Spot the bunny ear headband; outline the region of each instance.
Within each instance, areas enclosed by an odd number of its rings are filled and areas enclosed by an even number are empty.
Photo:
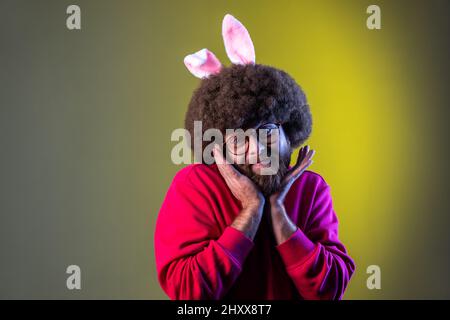
[[[244,25],[231,15],[227,14],[224,18],[222,24],[222,34],[227,55],[232,63],[245,65],[246,64],[255,64],[255,53],[253,43],[247,30]],[[219,73],[222,68],[222,64],[212,52],[205,48],[195,53],[189,55],[184,58],[184,63],[190,72],[195,76],[199,78],[205,78],[213,74]]]

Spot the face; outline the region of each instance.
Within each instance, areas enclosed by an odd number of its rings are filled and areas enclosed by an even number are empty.
[[[264,123],[253,128],[255,133],[244,137],[237,138],[235,134],[227,134],[225,138],[226,144],[227,155],[231,161],[239,171],[251,179],[261,190],[264,195],[268,196],[279,190],[283,178],[287,172],[292,151],[287,138],[281,125],[274,123]]]

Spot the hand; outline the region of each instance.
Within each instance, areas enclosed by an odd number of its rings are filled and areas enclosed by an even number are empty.
[[[241,203],[244,208],[255,207],[259,207],[263,206],[264,202],[264,197],[256,185],[246,176],[242,174],[237,170],[229,163],[227,163],[223,156],[220,148],[216,145],[213,150],[215,161],[220,172],[225,181],[232,193]]]
[[[291,237],[292,234],[295,233],[298,227],[292,221],[289,217],[286,211],[283,203],[287,193],[292,185],[301,175],[312,162],[311,158],[314,154],[314,150],[309,150],[309,146],[306,146],[300,149],[296,165],[288,171],[283,180],[280,191],[270,196],[270,215],[274,234],[277,244],[281,244]]]
[[[304,146],[306,147],[301,148],[298,154],[298,158],[296,163],[294,167],[289,170],[283,179],[282,185],[280,191],[277,192],[270,196],[270,200],[271,206],[282,206],[285,198],[289,190],[292,185],[301,175],[306,169],[308,167],[313,163],[312,158],[315,152],[314,150],[309,150],[309,146]]]

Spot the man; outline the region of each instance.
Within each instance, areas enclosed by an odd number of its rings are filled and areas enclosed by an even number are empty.
[[[223,34],[227,53],[234,65],[224,68],[211,52],[203,50],[184,60],[191,73],[203,79],[200,85],[193,95],[186,116],[185,125],[194,138],[194,121],[202,121],[202,133],[214,127],[225,135],[223,149],[219,143],[213,150],[215,164],[193,164],[179,171],[168,190],[157,219],[155,234],[155,250],[158,278],[162,287],[171,299],[341,299],[356,266],[338,237],[338,222],[332,203],[330,188],[320,175],[305,169],[312,163],[313,151],[306,146],[301,149],[296,164],[290,169],[289,164],[293,150],[304,143],[311,133],[312,120],[306,97],[298,85],[287,73],[275,68],[255,63],[253,45],[245,28],[232,16],[226,15],[223,24]],[[247,137],[239,144],[227,129],[254,129],[271,137],[273,133],[276,138],[262,140],[258,137]],[[276,174],[264,175],[262,170],[273,165],[260,155],[265,149],[274,149],[278,153]],[[225,155],[232,160],[243,157],[244,163],[224,161]],[[249,160],[256,157],[256,163]]]

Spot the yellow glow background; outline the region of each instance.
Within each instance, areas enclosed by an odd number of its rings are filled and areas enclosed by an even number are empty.
[[[68,31],[65,27],[67,1],[4,1],[0,7],[4,68],[1,107],[2,143],[5,154],[2,161],[2,265],[0,297],[51,298],[117,298],[166,299],[157,282],[153,252],[154,222],[171,179],[180,168],[170,163],[171,131],[181,127],[189,99],[199,80],[190,75],[183,65],[184,56],[207,46],[225,64],[229,64],[221,39],[221,20],[226,13],[231,13],[247,27],[255,45],[257,62],[281,68],[293,76],[307,93],[313,116],[313,134],[307,143],[317,151],[310,169],[322,175],[331,187],[335,209],[340,220],[340,236],[358,267],[344,298],[353,299],[450,298],[447,211],[450,207],[445,190],[449,171],[445,164],[449,154],[445,139],[448,100],[448,23],[445,16],[449,6],[445,1],[201,1],[76,1],[82,11],[82,31]],[[80,265],[83,275],[82,290],[76,293],[65,288],[65,268],[72,263]],[[379,264],[382,274],[382,290],[367,290],[366,267]],[[368,30],[366,9],[371,3],[381,6],[382,30]]]

